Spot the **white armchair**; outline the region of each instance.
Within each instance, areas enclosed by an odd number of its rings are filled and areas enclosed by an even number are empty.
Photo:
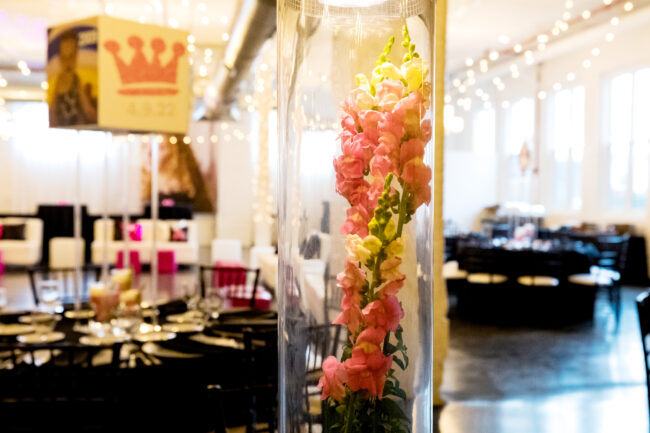
[[[2,260],[5,264],[14,265],[22,265],[26,266],[35,265],[41,261],[42,253],[43,229],[43,221],[36,218],[10,218],[0,219],[0,225],[6,225],[25,224],[25,240],[6,240],[0,239],[0,250],[2,253]]]

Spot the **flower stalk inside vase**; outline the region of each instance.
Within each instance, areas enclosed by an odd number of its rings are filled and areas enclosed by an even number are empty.
[[[350,204],[341,232],[346,235],[347,256],[344,270],[336,278],[343,292],[342,312],[332,323],[348,327],[349,338],[340,361],[332,355],[323,362],[323,375],[319,383],[325,401],[323,414],[325,431],[329,433],[386,432],[411,432],[411,421],[405,412],[407,394],[399,383],[397,369],[405,371],[410,367],[401,324],[405,314],[398,296],[408,278],[416,279],[417,275],[404,275],[400,270],[404,248],[403,230],[420,206],[430,204],[432,170],[424,161],[425,148],[432,135],[431,121],[424,118],[430,106],[431,83],[426,80],[429,76],[428,65],[417,53],[405,25],[402,46],[406,51],[399,67],[387,60],[395,40],[391,37],[369,78],[361,73],[356,76],[357,85],[342,105],[343,110],[340,139],[342,155],[335,159],[336,189]]]

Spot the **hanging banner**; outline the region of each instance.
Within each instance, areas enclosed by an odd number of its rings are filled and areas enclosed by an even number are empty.
[[[190,111],[189,58],[187,48],[187,32],[170,28],[143,24],[105,16],[99,16],[48,28],[48,101],[50,108],[50,126],[80,129],[95,129],[120,131],[187,133]]]

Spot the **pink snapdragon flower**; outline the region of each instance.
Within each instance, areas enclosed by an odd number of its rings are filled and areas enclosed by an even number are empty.
[[[391,257],[381,262],[380,269],[381,277],[383,281],[389,281],[398,280],[402,279],[405,275],[400,272],[399,267],[403,260],[399,257]]]
[[[408,189],[414,196],[413,203],[413,211],[423,204],[429,204],[431,200],[431,190],[429,184],[432,177],[432,172],[430,167],[425,164],[421,158],[413,158],[407,162],[404,166],[402,174],[402,179],[406,182]]]
[[[386,356],[382,353],[381,346],[386,334],[385,330],[375,327],[370,327],[363,330],[357,339],[351,358],[347,359],[344,364],[347,371],[348,377],[347,385],[353,391],[366,390],[370,396],[376,396],[382,399],[384,385],[386,380],[386,376],[392,364],[392,356]]]
[[[357,205],[350,208],[346,211],[347,216],[346,220],[341,228],[341,234],[356,234],[361,237],[365,237],[369,234],[368,228],[368,224],[372,218],[372,216],[366,208],[362,206]]]
[[[328,396],[338,401],[342,401],[345,396],[345,383],[348,379],[348,374],[344,364],[338,362],[334,356],[330,356],[322,363],[323,376],[319,379],[318,388],[322,390],[321,400],[325,400]]]
[[[404,312],[397,298],[393,294],[369,303],[362,311],[365,323],[369,326],[382,328],[388,331],[396,331],[399,325],[400,321],[404,316]]]
[[[399,100],[402,98],[404,90],[404,86],[402,82],[395,80],[385,80],[376,85],[376,101],[378,106],[384,111],[392,111]]]

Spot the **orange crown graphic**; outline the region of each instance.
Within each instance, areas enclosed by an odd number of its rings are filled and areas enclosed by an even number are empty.
[[[160,57],[167,47],[164,40],[160,38],[151,39],[151,47],[154,54],[151,63],[147,60],[143,52],[144,41],[138,36],[133,35],[128,38],[128,43],[135,51],[130,64],[126,64],[124,60],[119,56],[120,44],[113,40],[106,41],[103,46],[113,55],[120,77],[122,84],[128,86],[118,90],[119,94],[132,95],[169,95],[179,93],[177,88],[166,86],[161,87],[137,86],[137,84],[153,83],[176,84],[177,78],[178,59],[185,54],[185,47],[180,41],[173,44],[173,57],[165,66],[161,64]]]

